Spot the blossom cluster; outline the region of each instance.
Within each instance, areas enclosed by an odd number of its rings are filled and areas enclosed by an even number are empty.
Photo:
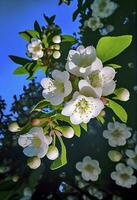
[[[101,19],[107,18],[108,17],[112,15],[117,8],[119,6],[116,3],[110,0],[94,0],[94,1],[91,5],[92,16],[87,20],[85,21],[84,26],[87,27],[91,28],[93,30],[91,31],[96,31],[98,29],[102,28],[104,26],[102,22],[101,23]]]
[[[68,56],[67,61],[65,67],[66,71],[52,70],[51,78],[47,77],[41,80],[41,84],[43,88],[43,97],[47,99],[52,105],[59,105],[63,103],[62,115],[70,117],[70,120],[73,124],[88,123],[92,117],[93,118],[97,117],[104,108],[103,100],[102,102],[101,97],[104,96],[111,95],[114,91],[116,86],[114,79],[116,72],[112,67],[107,66],[103,67],[101,60],[96,56],[96,49],[92,46],[85,47],[81,45],[75,50],[70,50]],[[75,87],[72,87],[73,82],[74,79],[79,81]],[[69,97],[69,101],[66,100],[66,97]]]

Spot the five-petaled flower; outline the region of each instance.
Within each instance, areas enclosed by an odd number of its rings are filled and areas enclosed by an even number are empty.
[[[110,146],[114,147],[118,146],[122,146],[126,144],[126,139],[128,139],[131,135],[131,128],[127,127],[126,124],[120,123],[115,121],[114,123],[109,122],[107,126],[108,128],[108,130],[104,130],[103,132],[103,136],[107,139],[108,139],[108,142]]]
[[[44,54],[42,48],[42,44],[41,40],[40,40],[36,38],[32,38],[31,40],[31,44],[30,42],[27,47],[28,51],[28,52],[31,56],[33,60],[38,60],[38,59],[43,57]]]
[[[52,105],[57,105],[61,104],[64,100],[65,97],[69,95],[72,91],[72,86],[70,81],[69,80],[69,73],[66,71],[60,72],[62,71],[56,70],[55,69],[52,73],[52,78],[46,78],[42,79],[41,84],[44,89],[43,92],[43,97],[48,100],[49,100]]]
[[[126,154],[129,158],[127,160],[127,165],[128,165],[137,170],[137,146],[136,144],[135,149],[134,151],[129,149],[126,150]]]
[[[76,169],[81,172],[81,175],[84,180],[89,181],[89,180],[93,181],[97,181],[98,179],[98,177],[101,172],[101,170],[99,166],[99,162],[96,160],[95,160],[88,156],[84,157],[82,162],[80,162],[76,163]]]
[[[66,104],[62,111],[62,115],[69,116],[70,116],[70,121],[74,124],[78,124],[83,123],[81,122],[88,123],[92,117],[93,118],[94,118],[99,115],[99,114],[102,110],[104,108],[104,104],[103,103],[100,99],[91,97],[86,97],[82,95],[78,92],[75,92],[73,95],[73,96],[72,100],[67,103]]]
[[[113,14],[113,12],[117,9],[118,5],[114,2],[113,2],[110,0],[94,0],[94,1],[91,5],[92,12],[92,16],[102,18],[106,18]]]
[[[94,47],[93,46],[89,46],[85,48],[83,48],[85,47],[81,45],[75,50],[70,50],[68,55],[67,62],[65,66],[66,70],[75,75],[80,77],[84,77],[91,73],[91,69],[92,70],[98,66],[98,68],[100,68],[102,67],[102,63],[100,59],[96,57],[96,51]]]
[[[134,172],[132,168],[131,167],[125,166],[126,165],[122,163],[118,163],[116,166],[116,171],[115,171],[111,173],[111,177],[114,181],[115,179],[116,184],[122,186],[122,187],[131,188],[132,185],[136,184],[137,180],[137,179],[133,174]]]
[[[113,80],[115,76],[116,73],[114,69],[110,67],[102,67],[97,65],[85,79],[79,81],[79,86],[80,92],[84,95],[96,97],[100,98],[102,96],[106,96],[112,94],[114,92],[116,85],[115,81]]]
[[[23,147],[24,148],[23,152],[26,156],[31,157],[37,156],[39,158],[43,158],[46,154],[48,150],[49,145],[52,141],[52,138],[48,136],[45,136],[43,132],[43,129],[40,127],[36,127],[32,128],[27,134],[20,135],[18,141],[19,145]]]
[[[84,26],[86,27],[87,26],[93,30],[91,31],[96,31],[98,29],[103,27],[103,22],[102,24],[99,17],[90,17],[89,19],[85,21]]]

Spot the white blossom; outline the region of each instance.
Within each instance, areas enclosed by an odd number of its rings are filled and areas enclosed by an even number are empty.
[[[89,46],[85,48],[83,48],[85,47],[81,45],[75,50],[70,50],[68,56],[66,66],[65,65],[66,70],[73,74],[77,76],[83,77],[89,74],[90,74],[91,70],[97,67],[98,65],[98,68],[102,68],[102,63],[100,59],[96,57],[96,51],[94,47],[93,46]]]
[[[87,20],[86,20],[84,24],[86,25],[84,26],[87,26],[93,30],[91,31],[96,31],[98,29],[103,27],[103,22],[102,24],[99,17],[91,17]]]
[[[81,93],[86,96],[91,96],[100,98],[102,96],[106,96],[112,94],[114,92],[116,85],[115,81],[113,80],[115,76],[116,73],[114,69],[110,67],[106,67],[98,68],[98,66],[96,66],[86,78],[87,79],[80,80],[79,83],[79,87],[80,93]]]
[[[126,144],[126,139],[128,139],[131,135],[131,128],[127,127],[126,124],[120,123],[115,121],[114,123],[109,122],[107,126],[108,130],[104,130],[103,132],[103,136],[107,139],[108,139],[108,142],[110,146],[114,147],[118,146],[122,146]]]
[[[87,181],[91,180],[92,181],[97,181],[98,179],[98,177],[101,172],[101,170],[99,166],[99,162],[96,160],[95,160],[88,156],[84,157],[82,162],[80,162],[76,163],[76,169],[81,172],[81,175],[84,180]]]
[[[94,0],[94,1],[91,5],[92,12],[92,16],[102,18],[106,18],[113,14],[113,12],[117,9],[118,5],[114,2],[113,2],[110,0]]]
[[[72,86],[70,81],[69,80],[69,73],[66,71],[60,72],[62,71],[56,70],[55,69],[52,73],[52,78],[46,78],[42,79],[41,84],[44,89],[43,92],[43,97],[48,100],[49,100],[52,105],[57,105],[61,104],[64,100],[65,97],[69,95],[72,91]]]
[[[54,59],[59,59],[61,55],[60,51],[54,51],[53,56]]]
[[[116,166],[116,171],[115,171],[111,173],[111,177],[114,181],[115,179],[116,184],[123,187],[130,188],[131,188],[132,185],[136,184],[137,180],[137,179],[133,174],[134,172],[132,168],[127,166],[124,166],[126,165],[122,163],[118,163]]]
[[[73,96],[72,100],[69,101],[65,106],[62,111],[62,115],[69,116],[70,116],[70,121],[74,124],[78,124],[83,123],[81,122],[88,123],[92,117],[93,118],[94,118],[99,115],[99,114],[102,110],[104,108],[104,104],[103,103],[100,99],[91,97],[86,97],[82,95],[78,92],[75,92]]]
[[[45,136],[43,132],[43,129],[40,127],[35,127],[33,128],[26,134],[20,135],[18,141],[19,145],[23,147],[24,148],[23,152],[26,156],[30,157],[34,157],[35,156],[39,158],[43,158],[46,154],[48,150],[48,147],[52,140],[51,136],[49,141],[49,137]]]
[[[41,40],[34,38],[31,39],[31,43],[29,43],[27,47],[28,49],[29,54],[31,54],[33,60],[38,60],[38,59],[43,57],[42,43]]]
[[[128,165],[137,170],[137,146],[136,144],[135,149],[134,151],[129,149],[127,151],[126,149],[126,154],[129,158],[127,160],[127,165]]]

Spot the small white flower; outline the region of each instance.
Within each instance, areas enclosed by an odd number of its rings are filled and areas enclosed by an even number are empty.
[[[37,156],[39,158],[43,158],[46,154],[48,150],[48,147],[52,140],[52,137],[50,142],[49,140],[49,136],[47,139],[47,136],[44,135],[43,130],[41,127],[36,127],[32,128],[27,134],[20,135],[18,141],[19,145],[23,147],[24,148],[23,152],[26,156],[31,157]]]
[[[94,118],[99,115],[99,114],[104,107],[104,105],[102,101],[100,99],[91,97],[86,97],[82,95],[78,92],[75,92],[71,101],[68,102],[65,106],[62,111],[62,115],[69,116],[70,116],[70,121],[74,124],[78,124],[83,123],[81,122],[88,123],[92,117],[93,118]]]
[[[81,175],[84,180],[87,181],[91,180],[92,181],[97,181],[98,179],[98,177],[101,172],[101,170],[99,166],[99,162],[96,160],[90,158],[92,157],[87,156],[85,157],[84,157],[82,162],[80,162],[76,163],[76,169],[81,172]]]
[[[101,22],[99,17],[90,17],[85,24],[86,25],[90,28],[93,30],[91,31],[96,31],[98,29],[103,27],[103,24]]]
[[[75,50],[70,50],[68,56],[66,66],[65,65],[66,70],[73,74],[77,76],[83,77],[91,73],[91,69],[97,68],[95,67],[102,68],[102,63],[100,59],[96,57],[96,51],[94,47],[93,46],[89,46],[85,48],[81,45]]]
[[[33,60],[38,60],[38,59],[43,57],[42,43],[41,40],[34,38],[32,38],[31,41],[30,45],[29,43],[28,45],[27,49],[28,47],[28,51],[31,55]]]
[[[69,73],[66,71],[62,72],[58,70],[54,70],[52,73],[52,78],[54,79],[48,78],[46,78],[42,79],[41,84],[44,89],[43,92],[43,97],[48,100],[49,100],[52,105],[57,105],[61,104],[64,100],[65,97],[69,95],[72,91],[72,86],[70,81],[69,80]]]
[[[128,150],[130,149],[126,150],[126,154],[129,158],[127,160],[127,165],[131,166],[132,167],[137,170],[137,146],[136,144],[134,152],[133,150]]]
[[[109,121],[107,128],[108,126],[108,130],[104,130],[103,132],[103,136],[107,139],[108,139],[108,142],[110,146],[114,147],[118,146],[122,146],[126,144],[126,139],[128,139],[131,135],[131,128],[127,127],[126,124],[121,123],[117,122],[112,123],[110,122]]]
[[[131,188],[132,185],[136,184],[137,180],[137,178],[134,176],[133,175],[134,172],[132,168],[130,167],[124,166],[126,165],[122,163],[118,163],[116,166],[116,171],[115,171],[111,173],[111,177],[114,181],[115,179],[116,184],[122,186],[122,187]]]
[[[116,9],[118,6],[118,5],[110,0],[94,0],[94,1],[91,5],[92,12],[92,16],[102,18],[106,18],[113,14],[113,13]]]
[[[110,67],[103,67],[99,69],[98,70],[98,66],[92,70],[90,74],[87,76],[85,80],[80,80],[79,83],[79,89],[82,94],[86,96],[91,96],[100,98],[102,96],[106,96],[112,94],[114,92],[116,85],[115,81],[113,80],[115,76],[116,73],[114,69]]]

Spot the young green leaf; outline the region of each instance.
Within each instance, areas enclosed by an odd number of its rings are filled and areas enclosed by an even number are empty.
[[[119,69],[123,67],[117,64],[106,64],[109,66],[115,69]]]
[[[66,164],[67,164],[66,152],[66,148],[63,141],[61,137],[58,137],[61,147],[61,150],[60,157],[59,157],[51,164],[50,169],[53,170],[57,169],[65,165]]]
[[[49,105],[49,102],[45,99],[42,100],[35,105],[35,106],[31,111],[31,112],[36,111],[40,109],[44,108]]]
[[[24,32],[19,32],[19,35],[24,39],[29,42],[31,41],[31,37],[32,36],[28,35],[28,33]]]
[[[85,123],[81,123],[80,125],[87,133],[87,124]]]
[[[107,106],[108,107],[113,110],[113,111],[119,118],[122,122],[126,123],[127,121],[128,116],[127,113],[123,107],[114,101],[109,99],[106,100],[108,100],[108,104],[106,104]]]
[[[19,75],[28,74],[28,72],[25,68],[24,66],[19,66],[21,67],[16,68],[13,73],[15,75]]]
[[[77,43],[77,41],[73,36],[69,35],[62,35],[62,42],[69,42],[73,44]]]
[[[107,61],[115,57],[125,50],[130,44],[132,40],[132,36],[130,35],[122,35],[124,36],[120,36],[112,37],[110,36],[102,37],[99,41],[96,48],[97,56],[97,57],[101,59],[103,63],[104,62]]]

